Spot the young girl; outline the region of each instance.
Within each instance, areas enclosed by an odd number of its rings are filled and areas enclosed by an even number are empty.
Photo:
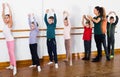
[[[2,16],[4,23],[5,24],[3,28],[3,33],[5,37],[7,45],[9,55],[10,61],[10,66],[5,69],[13,69],[13,75],[16,75],[17,71],[16,66],[16,61],[14,51],[14,38],[11,32],[12,26],[13,26],[12,13],[9,5],[7,4],[8,9],[9,7],[9,14],[5,14],[5,7],[6,9],[4,2],[3,4],[2,8],[3,6]]]
[[[93,18],[90,16],[88,16],[91,21],[93,21],[94,25],[94,36],[96,44],[97,50],[97,54],[96,58],[93,59],[92,62],[99,62],[101,60],[102,54],[102,43],[106,54],[106,58],[109,62],[110,59],[109,54],[107,50],[106,43],[106,37],[105,33],[102,32],[102,27],[101,29],[102,25],[102,22],[106,19],[106,15],[105,10],[103,7],[96,6],[94,9],[94,14],[97,16]]]
[[[87,19],[85,15],[84,15],[82,19],[82,24],[84,28],[84,32],[83,36],[84,44],[85,54],[84,58],[81,59],[83,60],[90,60],[91,48],[91,44],[92,30],[92,22],[88,19]],[[84,20],[86,20],[86,24],[84,24]]]
[[[30,29],[31,31],[30,32],[29,45],[32,58],[32,65],[28,67],[30,67],[30,68],[38,66],[37,67],[39,73],[41,70],[40,63],[39,62],[39,58],[37,52],[37,36],[39,32],[39,30],[37,26],[38,26],[38,25],[34,16],[34,13],[31,17],[31,13],[30,15],[29,13],[28,18]],[[31,20],[33,16],[33,21],[31,21]]]
[[[71,25],[69,17],[68,12],[64,11],[63,13],[64,19],[64,35],[65,45],[66,53],[66,57],[65,61],[69,61],[68,60],[70,56],[70,65],[72,65],[72,59],[71,46],[71,38],[70,34],[71,30]]]

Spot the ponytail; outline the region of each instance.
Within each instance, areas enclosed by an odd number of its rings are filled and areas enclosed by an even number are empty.
[[[95,9],[97,9],[99,13],[103,20],[104,19],[106,18],[106,13],[104,7],[102,7],[96,6]]]

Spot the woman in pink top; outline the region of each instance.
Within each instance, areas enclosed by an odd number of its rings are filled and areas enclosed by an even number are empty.
[[[71,46],[71,34],[70,36],[71,29],[71,25],[68,12],[64,11],[63,13],[64,19],[64,37],[65,43],[66,55],[66,59],[63,61],[68,61],[68,60],[70,56],[70,65],[72,65],[72,59]]]

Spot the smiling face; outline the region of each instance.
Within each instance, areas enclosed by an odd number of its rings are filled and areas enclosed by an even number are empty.
[[[5,15],[4,20],[5,23],[8,24],[10,20],[10,16],[9,15]]]

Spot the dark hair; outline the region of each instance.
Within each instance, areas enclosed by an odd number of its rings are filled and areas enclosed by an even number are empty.
[[[103,16],[103,8],[98,6],[96,6],[95,9],[99,12],[100,16]]]
[[[10,17],[10,15],[8,14],[4,15]]]
[[[36,24],[33,22],[31,22],[31,24]]]
[[[39,26],[37,21],[36,23],[38,28],[38,26]],[[35,25],[35,23],[33,22],[30,23]]]
[[[65,16],[64,20],[68,20],[67,16],[66,18]]]
[[[90,21],[88,20],[87,19],[86,24],[89,24],[90,26]]]
[[[111,15],[110,20],[115,18],[112,16]]]
[[[102,20],[106,19],[106,13],[104,7],[102,7],[96,6],[95,8],[99,13],[101,17],[102,15]]]
[[[54,17],[52,16],[51,16],[47,19],[53,19],[54,21]]]

